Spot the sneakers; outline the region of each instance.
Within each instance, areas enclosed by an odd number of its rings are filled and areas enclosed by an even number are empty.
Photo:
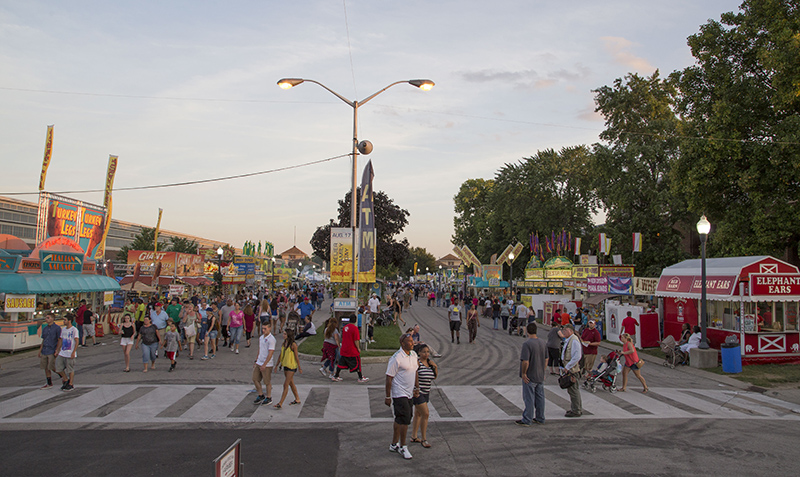
[[[209,356],[207,355],[205,355],[201,357],[201,360],[208,360],[209,358]]]
[[[574,418],[581,417],[582,415],[582,413],[576,413],[570,410],[565,413],[565,417],[570,418]]]
[[[369,378],[367,377],[361,377],[363,378],[359,378],[358,381],[360,383],[365,383],[369,381]]]
[[[522,426],[531,426],[531,424],[529,423],[527,423],[522,420],[518,420],[514,422],[516,423],[515,424]]]
[[[401,447],[398,443],[394,444],[394,443],[389,446],[389,451],[392,452],[400,452],[398,451],[402,448]]]
[[[239,355],[237,354],[239,354],[239,350],[237,348],[235,351],[235,354]]]
[[[229,347],[229,350],[232,352],[234,352],[234,348],[233,347]]]
[[[405,459],[407,459],[407,460],[412,458],[412,456],[407,447],[408,446],[403,446],[398,449],[398,453]]]
[[[320,367],[319,370],[320,374],[324,377],[325,377],[329,376],[324,367]]]
[[[208,357],[212,359],[215,358],[215,354],[213,354]]]
[[[374,339],[370,339],[369,342],[370,343],[375,343],[375,340]]]
[[[272,403],[273,401],[271,397],[267,397],[262,401],[262,405],[268,405]]]
[[[53,386],[51,383],[46,383],[39,389],[45,389],[49,388]]]
[[[74,386],[69,384],[66,384],[66,386],[62,388],[63,391],[68,392],[74,390]]]
[[[343,378],[334,376],[330,379],[334,382],[339,382],[343,380],[341,379]]]
[[[253,403],[256,405],[260,405],[266,399],[264,395],[260,395],[258,396],[257,396]]]
[[[62,391],[65,390],[68,385],[68,381],[64,381],[63,380],[62,385],[60,388]]]

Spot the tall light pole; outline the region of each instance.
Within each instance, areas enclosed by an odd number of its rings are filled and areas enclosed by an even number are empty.
[[[509,293],[513,295],[513,265],[515,257],[515,254],[512,252],[509,253],[509,258],[511,262],[510,265],[510,270],[509,289]]]
[[[222,259],[224,252],[223,248],[221,246],[217,249],[218,259],[219,286],[220,294],[222,296],[224,295],[223,290],[223,284],[222,263]]]
[[[711,225],[704,214],[696,226],[700,237],[701,243],[701,310],[700,314],[701,340],[698,348],[703,349],[708,349],[709,345],[707,339],[707,323],[706,270],[706,245],[708,233],[710,232]]]
[[[357,175],[357,155],[359,151],[366,155],[372,151],[372,145],[367,140],[359,147],[357,123],[358,113],[358,108],[394,85],[406,83],[426,91],[431,90],[436,83],[427,79],[420,79],[397,81],[389,85],[360,101],[348,99],[316,80],[296,78],[285,78],[278,81],[277,85],[283,89],[288,89],[306,82],[317,84],[353,108],[353,124],[351,190],[351,221],[352,243],[352,268],[350,294],[352,298],[357,298],[357,277],[356,254],[356,233],[357,211],[356,201]]]

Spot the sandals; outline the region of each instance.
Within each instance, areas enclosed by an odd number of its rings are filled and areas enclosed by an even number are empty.
[[[410,440],[411,443],[419,443],[424,442],[419,439],[420,438],[414,437],[413,436]]]
[[[282,408],[281,404],[277,404],[273,407],[275,407],[275,409],[280,410]]]
[[[428,442],[427,440],[423,440],[422,442],[421,440],[421,446],[424,448],[431,448],[431,446]]]
[[[127,368],[122,371],[124,372],[130,372],[130,370],[131,369]]]
[[[648,393],[649,389],[650,388],[644,388],[642,391],[643,395],[644,394]]]
[[[301,402],[297,400],[295,400],[291,402],[290,405],[294,405],[302,403]]]

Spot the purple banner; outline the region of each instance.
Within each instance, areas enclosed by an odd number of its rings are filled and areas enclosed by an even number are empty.
[[[607,294],[609,289],[607,277],[587,277],[587,293],[594,293]]]
[[[358,272],[368,272],[375,268],[375,261],[376,241],[374,217],[373,195],[372,182],[374,174],[371,162],[369,160],[362,175],[362,182],[360,190],[359,205],[360,216],[359,221],[359,245],[358,268]]]

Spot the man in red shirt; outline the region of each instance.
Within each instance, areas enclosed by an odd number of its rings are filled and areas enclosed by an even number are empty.
[[[570,315],[569,314],[566,309],[562,309],[561,314],[561,325],[564,326],[569,323],[570,323],[571,319]]]
[[[633,318],[631,313],[629,310],[627,313],[627,317],[623,320],[621,324],[622,330],[621,336],[625,333],[629,334],[632,338],[636,336],[636,328],[639,324],[637,320]]]
[[[339,375],[342,369],[348,369],[351,373],[356,372],[358,375],[358,383],[365,383],[370,379],[362,376],[360,356],[360,334],[358,328],[353,322],[357,318],[354,316],[350,317],[351,322],[345,325],[342,332],[340,356],[335,376],[331,378],[333,382],[343,381]]]
[[[595,320],[589,320],[587,327],[581,332],[581,340],[583,347],[583,364],[582,366],[584,374],[588,374],[593,368],[596,358],[598,350],[598,345],[600,345],[602,340],[599,330],[596,329],[596,324]]]

